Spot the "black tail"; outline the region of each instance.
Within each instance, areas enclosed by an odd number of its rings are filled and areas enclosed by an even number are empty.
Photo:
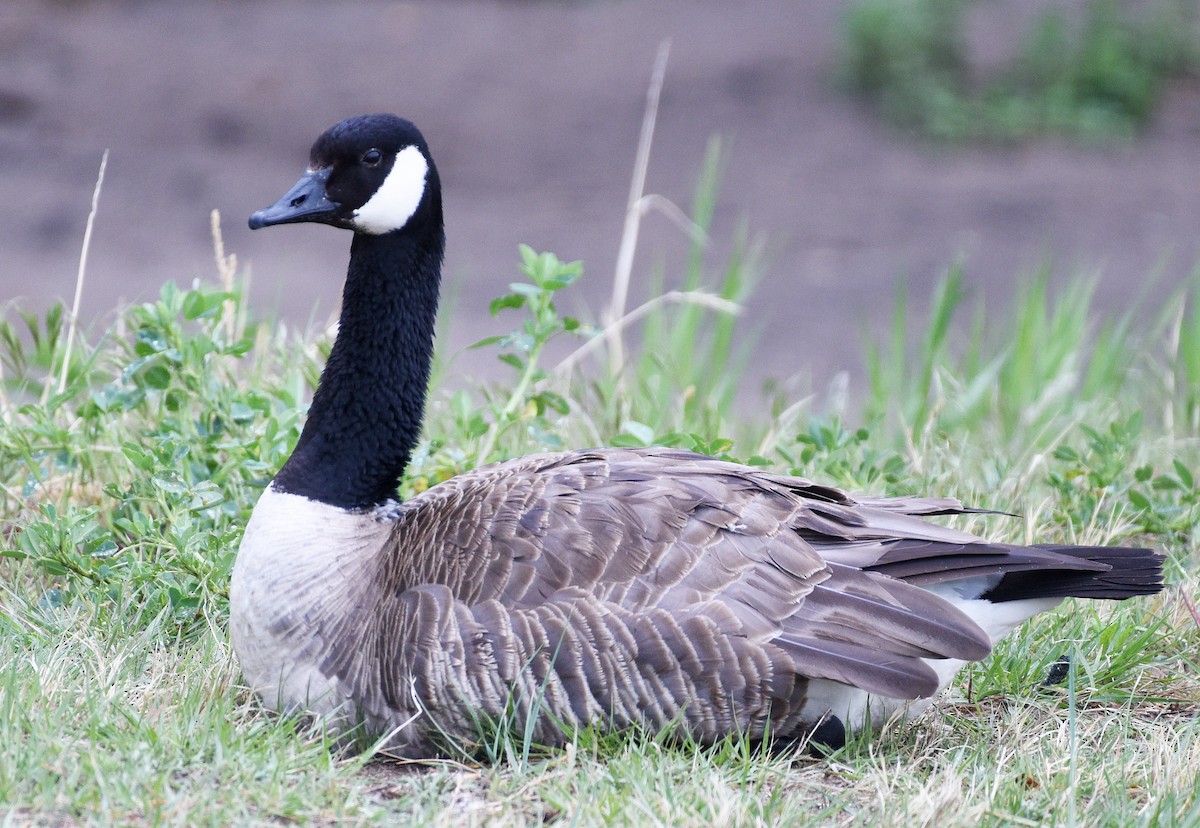
[[[1144,548],[1037,545],[1036,548],[1071,558],[1082,559],[1110,567],[1106,572],[1042,569],[1030,571],[1009,572],[996,586],[979,597],[995,602],[1000,602],[1034,598],[1069,597],[1119,600],[1141,595],[1157,594],[1163,587],[1163,555]]]

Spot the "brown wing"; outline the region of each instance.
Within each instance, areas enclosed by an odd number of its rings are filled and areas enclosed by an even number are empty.
[[[747,723],[722,705],[782,716],[799,705],[804,678],[828,678],[892,697],[914,698],[934,692],[938,681],[921,657],[981,658],[990,648],[984,632],[948,602],[919,588],[837,559],[831,551],[856,544],[860,536],[885,535],[887,522],[902,518],[915,524],[921,537],[959,539],[959,534],[878,509],[876,529],[841,492],[680,451],[658,449],[589,451],[527,457],[460,476],[404,504],[382,581],[393,598],[385,609],[406,632],[388,638],[426,641],[439,655],[405,654],[425,659],[416,671],[432,694],[440,687],[468,687],[476,705],[501,704],[524,663],[548,663],[530,674],[557,709],[585,722],[600,714],[621,723],[638,720],[667,721],[686,709],[692,730],[722,732]]]

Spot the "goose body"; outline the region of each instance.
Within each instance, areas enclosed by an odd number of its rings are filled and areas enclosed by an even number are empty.
[[[312,710],[340,729],[360,725],[412,758],[436,755],[447,738],[470,741],[483,722],[515,715],[541,745],[561,744],[578,727],[679,726],[703,742],[735,733],[794,742],[813,734],[836,747],[849,729],[921,712],[966,661],[982,659],[1011,629],[1069,596],[1121,599],[1162,589],[1161,556],[1141,548],[1023,547],[991,543],[922,518],[966,511],[953,499],[851,497],[835,489],[674,449],[597,449],[527,456],[468,472],[399,503],[395,489],[419,435],[431,354],[443,242],[439,181],[427,145],[412,123],[386,114],[343,120],[316,140],[308,173],[278,203],[252,216],[251,227],[311,220],[354,230],[339,333],[296,449],[254,508],[238,553],[231,586],[231,638],[246,679],[269,708]]]

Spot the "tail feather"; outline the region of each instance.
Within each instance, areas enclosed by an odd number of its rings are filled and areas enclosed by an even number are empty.
[[[995,602],[1011,601],[1035,598],[1072,597],[1119,600],[1141,595],[1157,594],[1163,587],[1163,555],[1148,549],[1129,547],[1104,547],[1049,545],[1038,545],[1036,548],[1068,557],[1106,565],[1108,569],[1100,572],[1090,571],[1045,569],[1029,571],[1010,572],[1003,577],[998,584],[980,597]]]

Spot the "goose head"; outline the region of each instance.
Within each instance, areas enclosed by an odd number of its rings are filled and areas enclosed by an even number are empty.
[[[419,436],[431,360],[444,240],[440,183],[425,139],[412,123],[389,113],[349,117],[323,132],[312,146],[307,170],[293,187],[272,205],[254,213],[249,220],[250,229],[311,221],[354,231],[337,336],[294,452],[274,479],[274,488],[343,508],[367,508],[391,499]]]
[[[413,123],[391,114],[372,114],[345,119],[322,133],[312,146],[308,169],[295,185],[274,204],[254,213],[248,221],[251,229],[290,223],[317,222],[373,236],[396,232],[436,217],[440,221],[439,189],[436,171],[424,138]]]

